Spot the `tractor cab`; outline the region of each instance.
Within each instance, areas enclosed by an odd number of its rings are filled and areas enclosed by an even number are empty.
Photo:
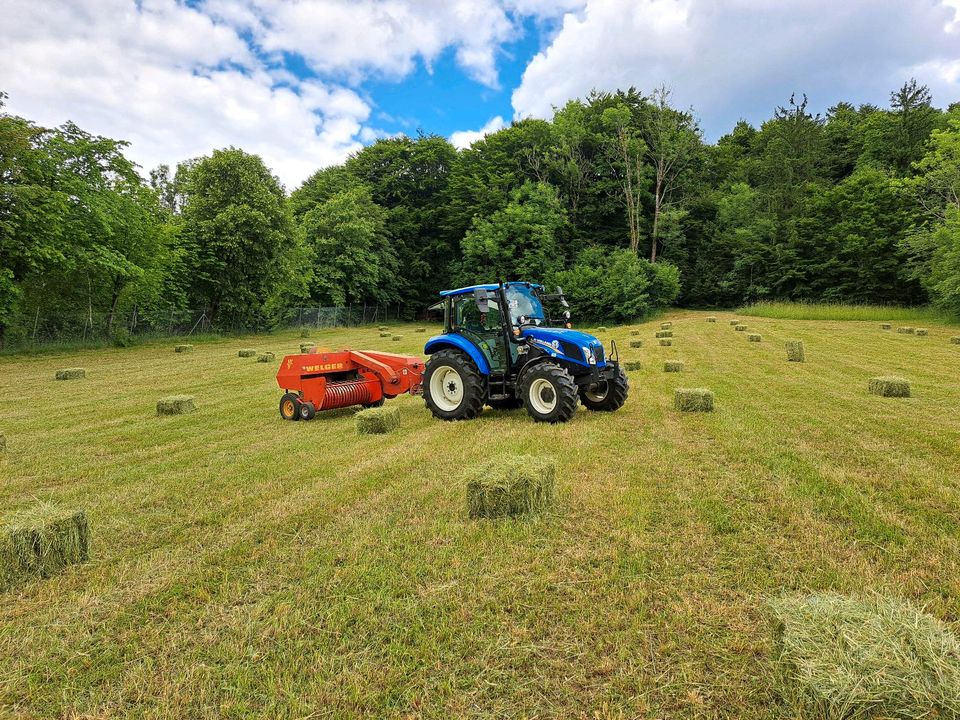
[[[424,394],[428,406],[437,417],[450,420],[476,417],[485,404],[495,408],[516,408],[524,405],[535,419],[553,422],[569,420],[576,408],[578,398],[590,409],[618,409],[626,399],[627,387],[626,378],[616,361],[607,362],[603,345],[597,338],[571,329],[568,305],[560,288],[553,294],[544,294],[542,285],[524,282],[477,285],[440,292],[444,313],[444,334],[430,338],[425,347],[425,353],[432,356],[425,375]],[[449,382],[436,382],[432,392],[429,383],[431,362],[455,358],[459,369],[443,364]],[[557,303],[564,308],[559,319],[551,318],[544,301]],[[528,385],[538,388],[542,392],[531,400]],[[550,375],[552,379],[533,382],[542,374]]]

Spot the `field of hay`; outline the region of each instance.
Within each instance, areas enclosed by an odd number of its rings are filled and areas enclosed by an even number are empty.
[[[280,421],[274,364],[237,357],[240,347],[285,354],[298,351],[300,333],[195,342],[193,353],[174,353],[174,341],[124,349],[0,358],[0,427],[8,446],[0,456],[0,512],[13,512],[43,499],[86,509],[92,534],[90,562],[0,594],[0,717],[545,717],[778,718],[797,714],[774,692],[768,600],[787,592],[878,592],[914,601],[955,629],[960,628],[960,346],[949,344],[957,329],[929,322],[926,338],[881,330],[878,323],[742,318],[761,343],[728,325],[733,314],[674,312],[672,347],[658,346],[659,320],[598,333],[605,342],[616,339],[623,360],[640,360],[626,406],[615,414],[580,412],[565,426],[535,425],[523,411],[486,411],[478,421],[448,424],[432,419],[420,398],[401,397],[402,428],[390,435],[356,435],[352,409],[322,413],[311,423]],[[504,453],[548,455],[558,460],[555,509],[531,520],[469,520],[462,480],[464,469]],[[376,327],[312,333],[321,345],[418,353],[426,336],[396,325],[401,341],[380,337]],[[679,387],[712,389],[714,413],[679,413],[672,406]],[[869,378],[889,375],[910,380],[911,398],[883,398],[868,393]],[[194,395],[196,413],[158,418],[159,397]],[[786,340],[804,341],[806,363],[786,363]],[[55,382],[57,369],[86,367],[86,379]],[[664,373],[665,360],[683,360],[682,373]],[[639,329],[643,347],[629,348],[632,329]]]

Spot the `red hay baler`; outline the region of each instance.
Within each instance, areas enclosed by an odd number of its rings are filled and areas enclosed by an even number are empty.
[[[375,351],[340,350],[336,351],[314,348],[309,353],[285,356],[277,374],[277,383],[285,392],[280,401],[280,415],[287,420],[311,420],[318,411],[353,406],[378,407],[386,400],[408,392],[413,395],[420,394],[424,362],[418,357]]]

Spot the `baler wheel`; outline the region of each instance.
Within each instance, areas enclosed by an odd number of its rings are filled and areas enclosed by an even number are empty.
[[[382,397],[380,399],[371,403],[364,404],[361,406],[365,409],[375,408],[383,406],[386,398]]]
[[[298,395],[294,393],[285,393],[281,398],[279,407],[281,417],[286,420],[295,421],[300,419],[300,406],[301,402]]]
[[[302,401],[299,405],[298,412],[300,419],[307,421],[312,420],[316,414],[316,410],[313,404],[308,401]]]

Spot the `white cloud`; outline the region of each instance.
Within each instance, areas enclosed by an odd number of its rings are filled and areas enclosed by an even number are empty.
[[[450,141],[457,149],[464,149],[470,147],[473,143],[481,139],[487,135],[498,131],[507,126],[502,116],[497,116],[489,120],[480,130],[471,130],[457,131],[451,134]]]
[[[728,130],[742,115],[753,121],[763,120],[794,91],[809,93],[812,105],[822,110],[839,100],[880,103],[913,72],[930,68],[929,74],[918,74],[919,81],[928,83],[942,106],[960,97],[955,69],[959,51],[955,10],[960,0],[919,0],[908,2],[877,0],[782,0],[774,4],[766,0],[590,0],[581,14],[567,14],[552,43],[531,61],[511,99],[517,117],[549,117],[552,108],[595,89],[610,90],[634,86],[645,92],[664,83],[674,89],[676,102],[684,106],[692,105],[704,119],[709,137]]]

